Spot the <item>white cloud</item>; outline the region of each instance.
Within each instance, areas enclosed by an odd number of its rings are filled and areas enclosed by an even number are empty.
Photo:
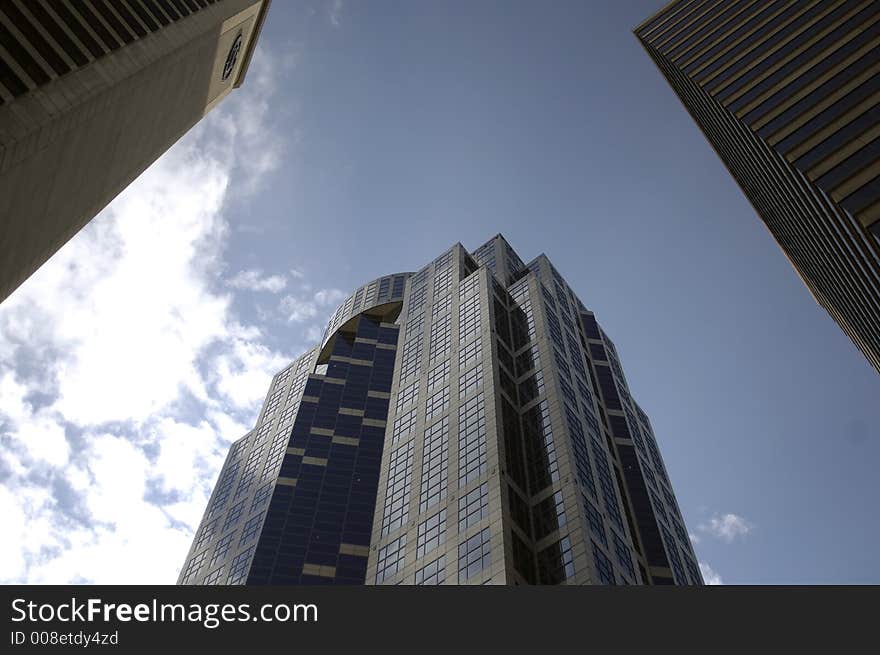
[[[700,525],[698,529],[705,533],[729,543],[733,542],[736,538],[745,536],[751,532],[754,528],[752,524],[742,517],[732,513],[713,516],[708,522]]]
[[[324,323],[331,313],[347,295],[339,289],[322,289],[314,293],[304,294],[309,288],[304,284],[299,293],[283,296],[278,307],[288,322],[299,323],[314,319],[319,319],[318,323]]]
[[[216,259],[227,226],[220,212],[229,177],[218,162],[200,156],[193,139],[188,139],[151,168],[31,278],[22,292],[13,294],[2,307],[1,330],[7,323],[39,323],[36,333],[19,343],[49,343],[60,353],[52,366],[60,395],[54,406],[67,420],[84,426],[109,421],[142,421],[175,400],[183,386],[202,398],[205,394],[194,360],[207,345],[226,336],[230,298],[210,291],[211,261]]]
[[[287,283],[287,279],[282,275],[263,276],[262,271],[258,269],[242,270],[227,281],[227,285],[234,288],[255,291],[266,291],[272,293],[278,293],[286,287]]]
[[[334,27],[338,27],[340,24],[340,18],[343,7],[343,3],[342,0],[331,0],[328,11],[329,20]]]
[[[722,585],[724,584],[721,577],[717,572],[713,570],[709,564],[701,561],[699,565],[702,576],[706,585]]]
[[[0,378],[0,424],[6,425],[1,434],[5,447],[10,455],[15,455],[15,469],[24,458],[37,466],[44,465],[60,467],[67,463],[70,451],[63,426],[59,424],[53,412],[36,410],[24,399],[29,389],[24,385],[19,383],[11,371],[5,371]]]
[[[700,543],[700,539],[698,535],[691,533],[688,534],[690,540],[692,544],[696,545]]]
[[[272,375],[289,363],[289,358],[284,357],[255,340],[237,339],[230,351],[216,357],[216,388],[226,401],[239,408],[245,408],[257,405],[262,400],[269,385]]]
[[[251,426],[272,374],[292,359],[268,347],[261,329],[241,322],[232,309],[232,291],[251,292],[256,285],[279,293],[281,276],[253,277],[254,284],[225,285],[222,276],[228,228],[225,209],[231,185],[237,185],[235,196],[254,191],[281,160],[284,144],[268,121],[272,86],[281,63],[259,48],[245,84],[170,150],[0,306],[0,510],[5,521],[0,547],[0,582],[61,583],[81,581],[125,584],[174,582],[228,446]]]

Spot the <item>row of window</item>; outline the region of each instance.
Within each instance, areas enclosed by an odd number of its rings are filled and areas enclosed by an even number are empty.
[[[381,531],[383,536],[404,524],[408,518],[408,511],[412,470],[414,443],[412,439],[391,452],[389,462],[389,468]]]

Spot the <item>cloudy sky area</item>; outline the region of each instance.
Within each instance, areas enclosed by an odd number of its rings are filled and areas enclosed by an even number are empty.
[[[0,516],[0,582],[171,583],[176,577],[230,441],[251,427],[272,374],[318,338],[328,315],[353,287],[388,272],[417,269],[458,240],[472,249],[502,231],[525,260],[545,251],[617,343],[633,394],[650,415],[708,583],[880,583],[872,545],[880,539],[877,412],[880,378],[809,294],[712,151],[631,34],[632,27],[663,4],[655,0],[538,3],[508,2],[274,3],[246,84],[176,145],[0,307]]]

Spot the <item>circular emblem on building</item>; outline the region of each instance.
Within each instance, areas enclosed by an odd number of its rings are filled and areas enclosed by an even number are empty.
[[[228,52],[224,65],[221,78],[222,81],[226,81],[230,76],[235,67],[241,48],[243,40],[243,35],[241,31],[239,31],[232,44]]]

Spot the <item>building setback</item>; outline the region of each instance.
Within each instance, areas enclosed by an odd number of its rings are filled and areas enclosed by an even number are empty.
[[[0,4],[0,303],[115,197],[233,89],[241,86],[271,0],[3,0]]]
[[[635,33],[706,136],[814,296],[879,371],[880,367],[880,55],[880,4],[874,0],[820,0],[757,2],[750,0],[675,0],[635,29]]]
[[[703,584],[699,569],[648,418],[630,395],[615,346],[545,255],[526,265],[499,234],[471,255],[458,243],[419,272],[383,277],[353,292],[332,317],[321,343],[275,376],[255,429],[233,444],[177,582],[189,584]]]

